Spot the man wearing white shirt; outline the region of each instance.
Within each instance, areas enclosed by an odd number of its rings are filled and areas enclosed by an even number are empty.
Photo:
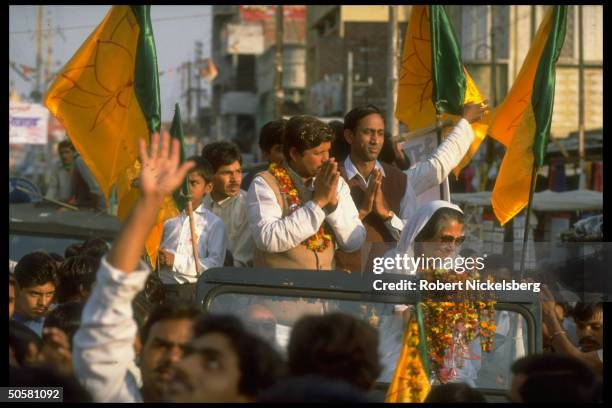
[[[329,155],[333,133],[328,126],[316,118],[304,115],[291,118],[286,126],[283,148],[286,163],[261,172],[252,183],[247,196],[247,210],[250,229],[256,245],[254,260],[255,266],[297,269],[314,269],[329,270],[334,269],[334,254],[336,246],[350,253],[359,249],[365,239],[365,229],[359,218],[359,214],[350,196],[349,187],[339,174],[338,165]]]
[[[430,158],[417,164],[405,172],[377,160],[384,143],[384,123],[382,112],[373,105],[355,108],[345,116],[344,127],[344,135],[351,148],[349,156],[340,165],[341,175],[351,187],[351,195],[359,211],[359,215],[367,231],[366,242],[377,245],[368,256],[382,256],[387,250],[383,243],[395,243],[399,240],[405,221],[416,211],[416,197],[431,188],[441,183],[464,156],[472,142],[474,136],[470,123],[480,118],[487,107],[479,104],[466,104],[463,109],[463,117],[455,126],[451,133]],[[362,255],[358,253],[349,255],[339,250],[335,256],[339,268],[355,272],[363,270]]]
[[[194,301],[197,281],[201,273],[211,268],[223,266],[227,247],[227,238],[223,221],[203,206],[202,200],[212,189],[213,172],[210,163],[199,156],[189,158],[197,164],[189,173],[188,180],[190,189],[196,238],[197,242],[200,273],[197,271],[193,249],[191,230],[189,217],[184,209],[177,217],[167,220],[164,224],[159,253],[160,263],[160,280],[164,284],[165,301],[180,300]]]

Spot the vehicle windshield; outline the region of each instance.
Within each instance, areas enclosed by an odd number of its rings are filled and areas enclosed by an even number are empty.
[[[378,379],[379,383],[387,384],[391,381],[400,352],[405,324],[410,317],[410,304],[407,312],[396,311],[394,304],[344,300],[309,298],[240,293],[223,293],[212,297],[208,310],[213,314],[232,314],[240,318],[248,328],[275,344],[279,351],[286,353],[292,327],[299,318],[308,314],[323,314],[337,312],[347,313],[365,321],[379,331],[379,352],[384,369]],[[496,331],[491,352],[482,352],[480,348],[480,337],[476,338],[469,344],[465,354],[465,358],[455,364],[457,375],[453,381],[464,382],[473,387],[504,390],[509,389],[511,380],[510,366],[516,359],[528,353],[528,328],[525,318],[517,312],[498,309],[495,314]]]

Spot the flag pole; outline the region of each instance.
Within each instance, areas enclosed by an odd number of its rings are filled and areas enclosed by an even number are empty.
[[[201,270],[201,266],[199,263],[199,259],[197,242],[196,238],[195,225],[193,214],[193,208],[191,200],[191,193],[187,197],[187,211],[189,219],[192,247],[195,263],[197,275],[200,276]]]
[[[441,114],[438,108],[437,103],[435,103],[436,115],[436,127],[437,143],[438,147],[441,145],[442,141],[442,130],[443,126],[441,118]],[[440,192],[440,200],[446,200],[445,195],[444,182],[443,182],[439,184]]]
[[[528,239],[529,227],[530,219],[533,197],[535,189],[537,177],[537,168],[535,160],[532,168],[530,188],[526,215],[525,220],[525,226],[523,240],[523,244],[521,256],[520,271],[520,279],[523,279],[524,275],[525,268],[526,254]]]

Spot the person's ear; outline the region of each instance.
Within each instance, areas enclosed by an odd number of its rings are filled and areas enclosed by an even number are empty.
[[[344,137],[346,141],[349,145],[352,145],[353,141],[353,136],[354,138],[353,132],[349,129],[344,129]]]
[[[300,155],[296,147],[291,147],[289,151],[289,155],[290,157],[293,161],[297,161],[300,156]]]
[[[212,181],[210,182],[205,182],[204,191],[204,195],[210,194],[213,188],[213,184]]]

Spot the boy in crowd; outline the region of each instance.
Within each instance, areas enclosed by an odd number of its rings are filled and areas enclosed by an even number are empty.
[[[42,331],[45,318],[55,294],[57,282],[57,265],[54,259],[44,252],[33,252],[22,257],[15,268],[15,278],[17,286],[13,319],[21,322],[27,326],[40,336],[42,337]]]
[[[204,197],[209,194],[212,189],[213,174],[212,167],[208,161],[198,156],[188,158],[197,165],[188,173],[188,180],[191,193],[191,198],[198,250],[199,274],[195,264],[189,218],[184,209],[177,217],[167,220],[164,224],[162,238],[159,251],[160,279],[164,285],[165,301],[181,300],[194,301],[197,281],[201,273],[211,268],[223,266],[227,248],[227,238],[224,223],[220,218],[205,208],[202,202]]]
[[[242,159],[239,149],[235,144],[227,142],[215,142],[204,147],[202,151],[202,157],[212,165],[213,171],[213,188],[210,194],[204,197],[203,206],[224,221],[228,240],[228,246],[233,258],[233,267],[245,267],[252,266],[254,243],[249,231],[248,226],[246,207],[246,192],[241,190],[242,172],[241,167]]]
[[[283,142],[283,137],[287,121],[286,119],[279,119],[267,123],[261,128],[259,136],[259,145],[264,159],[267,163],[259,167],[252,169],[244,178],[240,187],[247,192],[252,181],[259,172],[267,169],[271,163],[275,163],[280,164],[284,161],[282,144]]]

